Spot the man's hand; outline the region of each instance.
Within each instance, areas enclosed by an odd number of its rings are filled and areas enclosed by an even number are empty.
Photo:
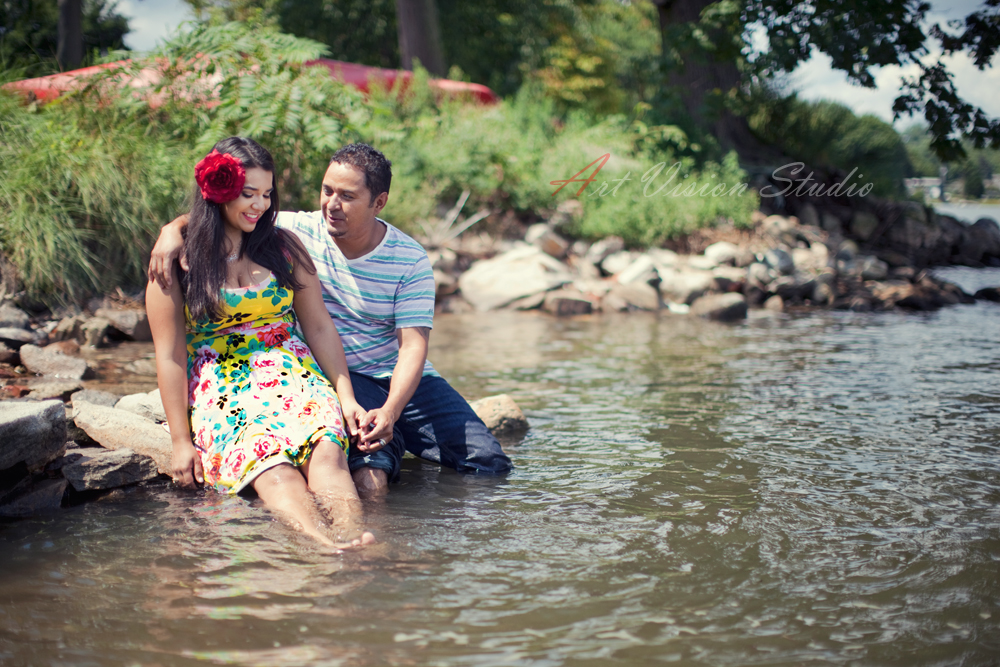
[[[395,420],[393,413],[384,407],[367,412],[358,423],[361,435],[357,447],[360,452],[372,453],[380,449],[393,438],[393,427]]]
[[[187,224],[189,216],[185,214],[175,219],[162,228],[151,254],[148,270],[148,277],[150,281],[155,281],[165,290],[171,287],[173,262],[179,257],[182,270],[188,271],[189,267],[186,256],[181,254],[183,247],[183,238],[181,231]]]
[[[201,458],[189,439],[187,442],[174,442],[172,462],[173,474],[173,480],[179,487],[192,489],[204,483],[204,476]]]

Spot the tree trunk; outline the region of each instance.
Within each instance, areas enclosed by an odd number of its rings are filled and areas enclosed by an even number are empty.
[[[749,127],[745,118],[735,115],[721,104],[707,104],[712,96],[722,98],[740,85],[741,77],[735,61],[719,59],[714,53],[702,51],[685,53],[683,64],[670,73],[669,82],[678,92],[685,111],[693,123],[710,132],[725,150],[736,150],[744,163],[757,164],[770,163],[781,157],[780,152],[758,140]],[[672,28],[699,22],[701,11],[715,0],[652,0],[658,11],[664,55],[669,52]],[[727,39],[724,35],[709,35],[710,38]]]
[[[63,71],[71,70],[79,68],[83,58],[82,0],[58,0],[59,17],[58,22],[58,31],[57,60]]]
[[[412,70],[414,58],[419,59],[420,64],[431,73],[438,76],[445,76],[446,72],[437,10],[435,0],[396,0],[399,48],[403,69]]]

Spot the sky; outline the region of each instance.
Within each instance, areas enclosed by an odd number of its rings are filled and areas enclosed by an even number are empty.
[[[844,73],[831,69],[829,56],[816,54],[786,77],[786,92],[797,91],[801,99],[814,100],[826,99],[843,103],[859,114],[874,114],[888,121],[892,119],[892,103],[898,93],[901,75],[910,76],[918,71],[914,65],[907,68],[887,67],[876,70],[875,77],[878,88],[870,89],[851,84]],[[151,49],[179,27],[181,23],[193,19],[189,6],[182,0],[119,0],[118,11],[130,19],[131,31],[124,40],[132,50],[143,51]],[[967,101],[980,107],[993,118],[1000,117],[1000,68],[994,67],[980,72],[965,54],[944,59],[954,77],[960,95]],[[982,4],[980,0],[931,1],[932,10],[927,17],[928,25],[963,18]],[[895,124],[901,129],[920,119],[905,117]],[[940,54],[931,53],[926,62],[934,61]]]

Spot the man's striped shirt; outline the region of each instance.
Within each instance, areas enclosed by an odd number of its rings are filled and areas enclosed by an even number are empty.
[[[349,370],[377,378],[390,378],[398,358],[397,329],[412,327],[432,328],[435,297],[435,286],[432,269],[425,250],[416,241],[393,226],[380,220],[386,227],[386,233],[380,244],[365,256],[350,261],[344,256],[328,233],[321,211],[307,212],[279,212],[276,225],[296,234],[304,244],[317,268],[326,306],[335,323],[343,343]],[[423,375],[438,375],[428,360],[424,368]]]

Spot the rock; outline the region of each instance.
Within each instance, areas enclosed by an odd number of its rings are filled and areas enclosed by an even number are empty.
[[[818,227],[820,226],[820,218],[816,208],[813,204],[807,202],[801,206],[797,212],[801,224],[805,226]]]
[[[659,283],[659,275],[650,256],[644,254],[638,256],[631,264],[615,276],[618,283],[625,285],[633,283]]]
[[[975,248],[975,252],[980,256],[975,259],[981,259],[985,257],[1000,257],[1000,227],[992,218],[981,218],[967,228],[968,245]]]
[[[505,308],[515,310],[531,310],[541,308],[545,301],[547,293],[542,291],[541,293],[520,298],[506,305]],[[466,304],[467,310],[461,311],[451,311],[454,312],[469,312],[475,309],[464,300],[462,302]]]
[[[873,213],[862,211],[856,211],[851,220],[850,230],[853,235],[863,241],[866,241],[870,239],[880,224],[878,217]]]
[[[569,242],[563,238],[553,230],[546,224],[539,223],[529,227],[525,234],[524,240],[528,243],[539,247],[542,251],[551,256],[558,259],[562,259],[566,257],[570,247]]]
[[[666,300],[678,303],[690,304],[696,299],[712,288],[714,281],[714,276],[709,272],[686,269],[682,270],[663,268],[658,271],[661,279],[659,290]]]
[[[772,248],[766,252],[763,259],[766,265],[784,275],[788,275],[794,272],[795,268],[795,263],[791,256],[786,252],[778,248]]]
[[[68,483],[66,479],[43,479],[7,500],[0,508],[0,516],[15,517],[28,516],[58,509],[61,505]]]
[[[107,450],[92,448],[75,461],[63,466],[62,471],[64,476],[77,491],[94,490],[115,488],[155,478],[159,474],[156,462],[146,456],[139,455],[129,449]]]
[[[735,265],[738,257],[740,256],[740,248],[731,242],[721,241],[710,245],[704,251],[704,255],[716,265]]]
[[[616,284],[612,286],[608,295],[624,303],[626,307],[642,310],[655,311],[660,309],[660,294],[658,290],[645,282],[635,282],[627,284]],[[616,311],[624,308],[615,307]],[[616,305],[613,299],[611,305]]]
[[[105,318],[99,317],[93,317],[88,319],[81,325],[80,334],[83,339],[84,344],[90,347],[103,347],[107,342],[108,334],[112,327],[111,322]]]
[[[743,295],[733,293],[704,295],[691,304],[690,313],[694,315],[721,322],[731,322],[745,319],[747,315],[747,302]]]
[[[589,248],[583,258],[595,265],[600,265],[606,257],[624,250],[624,242],[620,237],[614,236],[610,236],[593,243]]]
[[[67,437],[67,428],[64,404],[58,400],[38,401],[0,401],[0,470],[4,470],[13,466],[19,462],[24,462],[30,471],[34,472],[43,469],[46,464],[64,454]]]
[[[149,323],[145,311],[134,309],[124,309],[100,308],[95,313],[95,317],[102,318],[110,322],[112,328],[122,336],[128,339],[136,341],[151,341],[152,339]]]
[[[84,389],[71,395],[71,401],[79,401],[107,407],[114,407],[121,397],[110,392],[90,389]],[[138,394],[141,396],[146,396],[146,394]]]
[[[10,346],[15,349],[17,349],[26,344],[35,342],[35,336],[29,331],[20,328],[6,327],[0,328],[0,342]]]
[[[155,361],[154,359],[139,359],[125,365],[123,368],[128,371],[137,375],[156,377],[157,373]]]
[[[821,216],[821,228],[825,231],[832,234],[838,234],[842,233],[842,224],[839,218],[835,215],[827,211],[824,211]]]
[[[888,265],[875,257],[868,256],[863,258],[861,268],[861,276],[863,280],[884,280],[888,275]]]
[[[783,276],[778,278],[770,285],[769,290],[782,298],[786,303],[791,302],[799,302],[806,298],[812,297],[816,282],[809,277],[799,273],[790,276]]]
[[[916,276],[916,270],[915,268],[907,266],[893,268],[888,276],[895,280],[900,280],[913,281]]]
[[[30,391],[28,397],[33,400],[39,400],[58,399],[62,401],[68,400],[73,393],[82,389],[82,383],[78,380],[48,380],[38,383],[33,383],[29,385]]]
[[[75,423],[95,441],[107,449],[128,449],[153,459],[161,473],[171,474],[172,442],[169,434],[160,426],[149,421],[138,415],[122,410],[95,405],[86,401],[74,400]]]
[[[837,260],[852,261],[859,255],[859,248],[856,242],[849,240],[845,240],[840,246],[835,256]]]
[[[517,299],[550,290],[572,281],[572,276],[565,266],[534,246],[523,245],[490,259],[476,262],[458,279],[462,296],[481,312],[501,307]]]
[[[987,287],[979,290],[974,294],[974,298],[996,302],[1000,302],[1000,288],[996,287]]]
[[[766,300],[763,305],[764,309],[775,312],[784,312],[784,301],[780,295],[774,295]]]
[[[458,282],[456,278],[450,274],[440,270],[434,269],[433,274],[436,290],[436,296],[446,296],[457,292],[458,288]]]
[[[767,286],[777,277],[766,264],[759,262],[754,262],[747,267],[747,282],[760,286]]]
[[[662,268],[672,268],[677,266],[680,260],[680,256],[675,252],[668,249],[660,248],[651,248],[644,253],[649,256],[653,261],[658,270]]]
[[[573,290],[559,290],[546,293],[542,308],[546,311],[554,315],[561,316],[570,316],[575,315],[588,314],[593,311],[593,304],[581,294]]]
[[[56,326],[50,333],[50,340],[57,341],[73,339],[79,341],[83,340],[82,327],[86,320],[85,317],[77,315],[63,318],[58,322]]]
[[[8,347],[2,342],[0,342],[0,363],[5,364],[17,365],[19,362],[19,356],[16,350],[14,350]]]
[[[712,290],[721,292],[736,291],[742,291],[747,279],[746,272],[744,269],[723,265],[712,271],[713,279],[713,283]]]
[[[30,317],[23,311],[9,303],[3,302],[0,305],[0,328],[29,329]]]
[[[687,266],[692,269],[707,271],[711,270],[717,267],[718,265],[714,260],[704,255],[691,255],[686,258]]]
[[[619,251],[608,256],[601,262],[600,267],[607,275],[615,275],[627,269],[638,257],[638,253],[626,251]]]
[[[77,379],[82,379],[89,370],[86,361],[80,358],[69,356],[55,349],[41,348],[34,345],[23,345],[19,351],[22,364],[32,373],[58,378]]]
[[[825,282],[821,282],[817,281],[814,286],[812,295],[809,297],[814,304],[821,305],[832,304],[835,299],[835,294],[831,285]]]
[[[517,404],[509,395],[502,394],[481,399],[470,403],[471,407],[494,435],[498,436],[524,432],[530,427],[527,419]]]

